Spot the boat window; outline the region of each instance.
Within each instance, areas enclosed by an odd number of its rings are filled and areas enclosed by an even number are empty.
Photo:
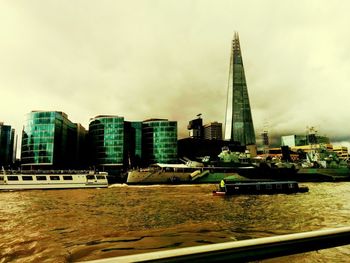
[[[256,186],[256,190],[260,190],[260,185],[258,183]]]
[[[50,176],[50,180],[60,180],[60,177],[58,176]]]
[[[272,189],[272,185],[270,184],[266,184],[266,189]]]
[[[63,180],[73,180],[73,177],[70,175],[65,175],[67,176],[63,176]]]
[[[8,181],[18,181],[18,176],[7,176]]]
[[[22,176],[22,180],[25,181],[32,181],[33,179],[33,177],[31,176]]]
[[[291,182],[289,185],[288,183],[288,188],[293,188],[294,186]]]
[[[42,181],[47,180],[46,176],[36,176],[36,180],[38,181]]]
[[[101,175],[97,175],[96,178],[99,179],[105,179],[105,176]]]
[[[0,181],[3,181],[4,180],[4,176],[0,176]]]
[[[95,178],[95,176],[93,175],[87,175],[86,178],[89,179],[90,179],[94,180]]]
[[[276,189],[282,189],[282,185],[280,184],[276,184]]]

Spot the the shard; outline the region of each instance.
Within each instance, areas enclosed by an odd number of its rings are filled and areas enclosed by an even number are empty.
[[[224,139],[238,142],[242,145],[251,145],[256,144],[255,134],[254,129],[251,112],[247,87],[239,39],[238,33],[236,31],[232,42],[232,46],[230,62],[230,67],[228,85],[226,110]]]

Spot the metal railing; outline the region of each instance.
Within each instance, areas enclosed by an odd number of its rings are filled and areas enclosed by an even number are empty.
[[[109,263],[116,262],[120,263],[133,262],[224,262],[230,261],[239,262],[244,262],[284,256],[317,250],[339,246],[350,244],[350,227],[342,227],[340,228],[330,229],[306,232],[268,237],[238,241],[227,242],[223,243],[190,247],[161,251],[124,256],[88,261],[90,263]]]

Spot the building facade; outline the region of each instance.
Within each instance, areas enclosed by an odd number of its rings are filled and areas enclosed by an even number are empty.
[[[204,133],[204,139],[213,140],[222,140],[222,123],[215,122],[211,122],[207,124],[206,123],[203,127]]]
[[[340,159],[344,160],[348,160],[349,159],[349,155],[348,148],[346,146],[342,146],[338,145],[337,146],[333,146],[333,150],[337,155]]]
[[[21,165],[22,169],[29,169],[33,170],[40,169],[68,169],[83,168],[83,162],[80,158],[82,143],[82,137],[86,136],[86,132],[81,125],[78,132],[78,125],[70,121],[66,113],[55,111],[33,111],[27,114],[27,119],[22,132],[21,161]]]
[[[143,121],[143,158],[147,164],[158,163],[176,163],[178,159],[177,152],[177,121],[169,121],[166,119],[151,119]]]
[[[199,118],[191,120],[188,125],[187,128],[189,132],[189,137],[191,138],[202,139],[203,137],[203,121],[199,116]]]
[[[125,147],[124,138],[124,117],[122,117],[111,115],[100,115],[90,120],[88,136],[89,140],[90,164],[97,168],[104,170],[116,169],[124,165],[125,156],[125,152],[124,147]]]
[[[128,122],[130,121],[125,121],[124,125],[125,129],[125,148],[127,160],[125,162],[129,168],[137,168],[143,165],[142,144],[142,122],[138,121]]]
[[[14,129],[12,129],[10,125],[4,125],[4,123],[0,122],[0,168],[3,167],[5,168],[12,165],[14,162],[14,139],[15,133]]]
[[[227,100],[225,120],[224,140],[237,141],[242,145],[255,145],[256,143],[255,134],[252,117],[249,99],[247,86],[242,57],[238,33],[236,31],[232,43],[232,48],[231,52],[229,76],[227,96]]]
[[[281,136],[281,146],[287,146],[291,147],[300,146],[304,146],[316,144],[330,144],[330,140],[328,137],[324,136],[320,136],[313,134],[309,134],[307,135],[293,135]]]

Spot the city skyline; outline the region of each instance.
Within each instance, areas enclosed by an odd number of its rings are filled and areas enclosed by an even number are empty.
[[[4,22],[0,26],[3,40],[0,44],[1,59],[0,80],[3,102],[0,107],[0,121],[12,126],[20,136],[25,120],[25,115],[33,110],[64,111],[73,122],[80,123],[87,129],[90,118],[103,114],[124,116],[128,120],[143,120],[154,117],[178,121],[179,138],[187,136],[186,124],[201,111],[205,122],[217,121],[224,123],[231,40],[235,31],[239,31],[254,126],[257,138],[267,122],[270,136],[277,138],[281,135],[306,133],[306,126],[315,126],[321,135],[326,135],[334,142],[346,142],[349,147],[350,135],[350,124],[346,123],[350,52],[347,48],[350,41],[347,24],[349,20],[345,1],[324,2],[321,6],[318,1],[299,2],[295,1],[272,1],[241,3],[234,1],[221,1],[215,4],[208,1],[118,1],[101,1],[97,4],[92,1],[61,2],[39,0],[30,2],[22,1],[4,1],[0,12]]]

